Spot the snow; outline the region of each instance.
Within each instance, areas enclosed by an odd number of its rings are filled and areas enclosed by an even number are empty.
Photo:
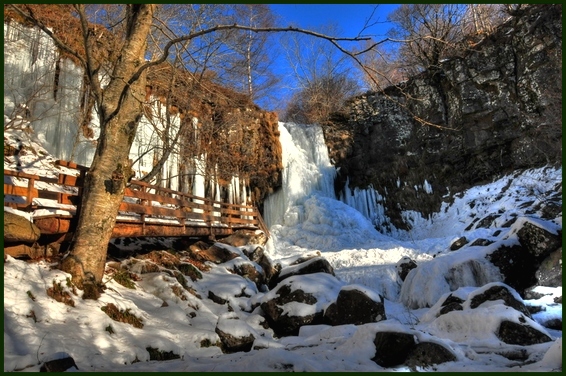
[[[451,293],[465,300],[500,282],[499,273],[480,261],[495,246],[462,248],[457,253],[446,250],[457,237],[488,237],[495,242],[515,243],[519,221],[496,236],[492,234],[512,214],[555,232],[561,229],[561,222],[542,220],[534,215],[529,217],[520,208],[523,202],[542,199],[543,195],[528,192],[546,192],[561,180],[561,169],[542,168],[503,178],[485,186],[472,188],[427,220],[408,212],[415,226],[412,232],[392,232],[396,237],[379,233],[368,217],[323,191],[325,184],[305,182],[300,194],[295,190],[278,203],[281,213],[273,214],[283,222],[271,226],[272,235],[266,247],[268,257],[286,267],[300,257],[322,255],[334,268],[336,278],[324,273],[288,277],[287,281],[320,297],[316,306],[297,303],[285,304],[284,309],[288,315],[311,314],[335,301],[340,289],[359,289],[376,301],[384,301],[387,320],[358,326],[307,325],[301,328],[297,336],[274,338],[272,331],[261,326],[262,317],[255,306],[275,296],[278,289],[260,293],[254,283],[230,273],[224,268],[215,267],[193,286],[203,298],[184,292],[183,299],[172,293],[171,285],[177,283],[174,277],[159,273],[146,274],[133,291],[108,278],[104,281],[107,288],[98,301],[84,300],[73,294],[66,281],[71,277],[45,260],[29,263],[8,256],[4,266],[4,371],[38,371],[42,362],[70,355],[79,367],[68,371],[238,372],[301,371],[333,372],[338,371],[410,371],[406,366],[384,369],[371,360],[375,353],[374,337],[377,331],[397,331],[411,333],[420,341],[425,340],[442,344],[455,354],[457,361],[435,365],[434,371],[456,372],[477,371],[493,372],[562,371],[562,332],[545,328],[539,323],[562,316],[562,306],[552,299],[561,295],[561,288],[540,287],[535,290],[543,295],[541,299],[523,301],[528,305],[541,305],[546,309],[534,315],[529,324],[551,337],[551,342],[522,347],[503,343],[494,334],[502,320],[518,321],[520,313],[495,300],[472,309],[468,306],[437,317],[439,300]],[[224,354],[215,344],[219,339],[215,328],[236,336],[253,335],[256,339],[252,351]],[[23,155],[20,159],[24,171],[31,174],[56,175],[51,158]],[[100,309],[109,302],[142,318],[144,327],[140,329],[111,319]],[[505,209],[491,229],[466,229],[475,216],[480,218],[495,208]],[[71,307],[55,301],[45,293],[56,281],[71,293],[76,306]],[[410,257],[420,265],[401,284],[395,266],[404,257]],[[147,346],[179,354],[181,359],[150,361]],[[234,313],[206,298],[208,290],[229,301]],[[526,352],[529,361],[510,360],[501,354],[521,350]],[[295,158],[295,172],[312,167]],[[16,169],[17,160],[7,157],[4,168]],[[241,255],[244,248],[222,245]],[[328,172],[309,175],[322,180]],[[14,142],[18,135],[6,134],[7,140]],[[456,265],[461,273],[449,275]],[[6,207],[6,211],[31,216]],[[227,263],[234,266],[239,258]]]
[[[341,289],[356,289],[384,304],[387,320],[361,325],[309,325],[301,327],[298,336],[275,338],[271,330],[263,328],[259,304],[275,296],[277,288],[261,293],[253,282],[226,271],[243,260],[238,258],[202,274],[203,279],[188,284],[201,298],[182,289],[182,296],[174,294],[171,287],[179,285],[177,279],[164,273],[148,273],[129,290],[108,276],[104,279],[106,289],[99,300],[83,300],[66,284],[70,277],[47,260],[27,262],[7,256],[4,265],[4,371],[39,371],[42,362],[72,355],[80,371],[225,372],[315,371],[319,372],[410,371],[406,366],[384,369],[371,360],[375,353],[374,337],[377,331],[396,331],[413,334],[417,339],[440,343],[455,353],[457,360],[434,366],[434,371],[456,372],[475,371],[493,372],[562,371],[562,332],[544,328],[540,323],[562,317],[562,306],[553,300],[562,294],[562,288],[538,287],[541,299],[524,300],[524,304],[544,307],[528,322],[553,339],[545,343],[522,347],[502,343],[493,333],[503,320],[517,321],[520,314],[496,301],[438,316],[439,300],[451,293],[464,300],[501,281],[501,276],[483,257],[501,244],[515,244],[519,227],[529,222],[557,234],[562,228],[561,216],[556,221],[544,220],[533,210],[562,180],[562,168],[547,167],[519,172],[458,194],[449,194],[440,211],[426,218],[408,210],[402,216],[413,228],[406,232],[390,226],[381,233],[375,228],[388,223],[381,203],[388,198],[371,187],[362,189],[345,186],[340,198],[335,196],[333,183],[336,172],[329,159],[321,127],[279,123],[280,139],[283,146],[283,188],[265,200],[264,218],[272,233],[265,250],[270,259],[293,271],[290,265],[300,257],[322,256],[333,266],[336,278],[324,273],[289,277],[287,281],[319,297],[316,306],[290,302],[283,307],[288,315],[311,314],[333,302]],[[88,165],[94,153],[93,142],[77,132],[77,100],[82,83],[81,71],[64,60],[56,100],[53,96],[55,54],[52,43],[41,33],[14,24],[5,25],[5,71],[18,72],[4,77],[4,143],[22,151],[4,158],[4,168],[52,178],[66,168],[53,166],[56,159],[73,159],[76,163]],[[255,336],[253,350],[225,355],[215,343],[220,340],[215,328],[236,336]],[[100,309],[110,303],[141,318],[143,329],[114,321]],[[153,143],[155,132],[142,125],[132,151],[133,160]],[[464,235],[471,241],[481,238],[495,242],[490,247],[466,247],[449,253],[450,243]],[[246,202],[246,183],[234,175],[229,193],[231,202]],[[28,219],[55,213],[68,214],[70,209],[54,205],[52,209],[26,213],[5,206],[4,211],[21,215]],[[53,300],[45,291],[57,283],[75,300],[72,307]],[[419,266],[401,283],[395,267],[404,256],[413,259]],[[148,346],[180,355],[180,360],[150,361]],[[488,230],[469,225],[491,213],[502,213]],[[179,185],[169,179],[178,174],[175,163],[168,164],[161,177],[173,188]],[[528,356],[527,362],[508,359],[500,354],[524,350]],[[207,298],[208,291],[230,302],[233,312]],[[196,173],[192,184],[197,194],[202,191],[206,182]],[[414,188],[432,195],[431,178]],[[149,153],[136,167],[139,174],[154,158]],[[3,180],[26,186],[27,180],[5,176]],[[195,170],[203,169],[204,157],[195,157]],[[501,226],[512,218],[519,218],[509,229]],[[215,196],[219,197],[218,182],[209,182],[216,187]],[[230,251],[242,254],[242,249],[231,247]],[[25,109],[34,120],[31,128]]]

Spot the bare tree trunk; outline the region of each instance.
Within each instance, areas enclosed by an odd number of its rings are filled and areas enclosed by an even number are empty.
[[[84,298],[95,298],[99,296],[98,288],[104,273],[108,245],[124,193],[125,186],[131,174],[129,162],[129,153],[139,121],[143,112],[142,108],[145,95],[145,77],[142,73],[139,79],[132,79],[144,60],[154,7],[148,4],[129,5],[127,32],[120,57],[112,73],[111,80],[104,90],[99,107],[101,133],[93,162],[86,176],[80,214],[78,224],[69,254],[62,262],[61,269],[71,274],[73,283],[84,290]]]

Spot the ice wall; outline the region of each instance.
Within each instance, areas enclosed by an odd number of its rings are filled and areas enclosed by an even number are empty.
[[[282,188],[267,198],[264,203],[264,219],[268,227],[276,224],[287,225],[292,225],[303,220],[304,211],[301,205],[315,192],[335,199],[334,186],[335,168],[331,165],[321,128],[316,125],[300,125],[293,123],[285,123],[279,122],[280,141],[283,150],[282,155],[283,170],[282,175]]]
[[[90,141],[86,140],[79,132],[80,116],[80,101],[83,82],[82,70],[78,68],[68,59],[61,59],[51,39],[37,29],[27,28],[13,22],[4,24],[4,127],[18,127],[18,121],[29,126],[41,141],[49,153],[60,159],[72,160],[80,164],[90,164],[94,151]]]
[[[358,210],[375,225],[386,221],[382,204],[383,198],[371,186],[366,189],[350,188],[348,182],[343,189],[340,197],[336,197],[334,186],[336,170],[330,161],[322,129],[317,125],[301,125],[293,123],[285,123],[279,122],[280,140],[283,152],[282,159],[283,164],[282,189],[269,196],[264,203],[264,216],[267,226],[280,225],[292,225],[304,221],[304,202],[315,193],[330,198],[337,199]]]
[[[46,34],[35,28],[28,28],[16,23],[4,23],[4,127],[25,127],[37,137],[50,154],[59,159],[69,160],[81,165],[90,166],[93,159],[100,130],[96,108],[88,115],[89,127],[93,133],[92,137],[86,138],[80,125],[84,116],[81,112],[81,101],[88,93],[83,81],[83,70],[68,59],[61,59],[53,42]],[[133,168],[138,179],[151,171],[153,166],[163,153],[165,147],[174,147],[162,141],[166,131],[171,139],[178,131],[181,124],[179,116],[171,115],[169,127],[167,127],[165,106],[156,98],[151,98],[149,104],[151,117],[142,116],[130,153],[130,158],[134,163]],[[164,165],[160,173],[151,183],[175,190],[181,189],[179,150],[173,150]],[[200,194],[204,189],[203,177],[195,175],[191,183],[193,187],[198,186]],[[102,83],[106,79],[101,77]]]

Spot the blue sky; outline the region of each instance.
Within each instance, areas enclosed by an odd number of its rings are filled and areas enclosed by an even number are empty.
[[[286,26],[292,24],[299,27],[310,28],[332,23],[336,23],[344,34],[344,36],[356,36],[372,13],[377,5],[373,20],[381,22],[367,31],[373,35],[383,36],[390,26],[386,21],[387,15],[399,5],[395,4],[291,4],[270,4],[272,11],[281,17],[282,26]]]
[[[363,31],[363,36],[370,36],[377,41],[384,39],[387,31],[391,28],[391,24],[387,22],[387,15],[396,8],[399,4],[270,4],[271,10],[278,18],[278,25],[283,27],[288,26],[294,26],[305,29],[316,30],[320,27],[331,24],[337,27],[337,36],[346,37],[357,37],[368,21],[374,25]],[[289,64],[282,52],[273,50],[276,56],[276,70],[283,82],[280,87],[275,88],[271,93],[276,99],[271,98],[257,101],[259,105],[270,110],[281,109],[285,108],[285,99],[291,97],[293,90],[289,88],[294,86],[294,78],[289,76]]]

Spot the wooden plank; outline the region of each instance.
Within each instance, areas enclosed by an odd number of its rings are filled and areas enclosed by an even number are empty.
[[[150,206],[130,203],[122,202],[120,206],[119,210],[125,212],[131,212],[139,214],[143,214],[159,216],[172,217],[178,218],[179,217],[184,217],[184,212],[179,209],[172,209],[163,207],[155,206]]]
[[[4,184],[4,194],[6,195],[21,196],[27,197],[30,192],[29,188],[28,187],[16,186],[8,184]],[[34,188],[33,188],[31,192],[32,198],[38,196],[38,190]]]
[[[4,170],[4,175],[8,176],[12,176],[20,178],[28,179],[39,180],[39,176],[35,175],[33,175],[17,171],[9,170]]]
[[[203,237],[213,235],[230,235],[234,231],[228,228],[206,227],[207,226],[189,227],[184,228],[181,226],[167,226],[150,224],[146,223],[144,232],[142,228],[141,224],[135,225],[131,224],[117,223],[113,230],[112,235],[113,238],[119,237],[168,236],[180,236]]]
[[[86,171],[90,168],[82,165],[79,165],[73,162],[62,160],[56,160],[55,162],[55,166],[56,165],[62,166],[81,171]]]

